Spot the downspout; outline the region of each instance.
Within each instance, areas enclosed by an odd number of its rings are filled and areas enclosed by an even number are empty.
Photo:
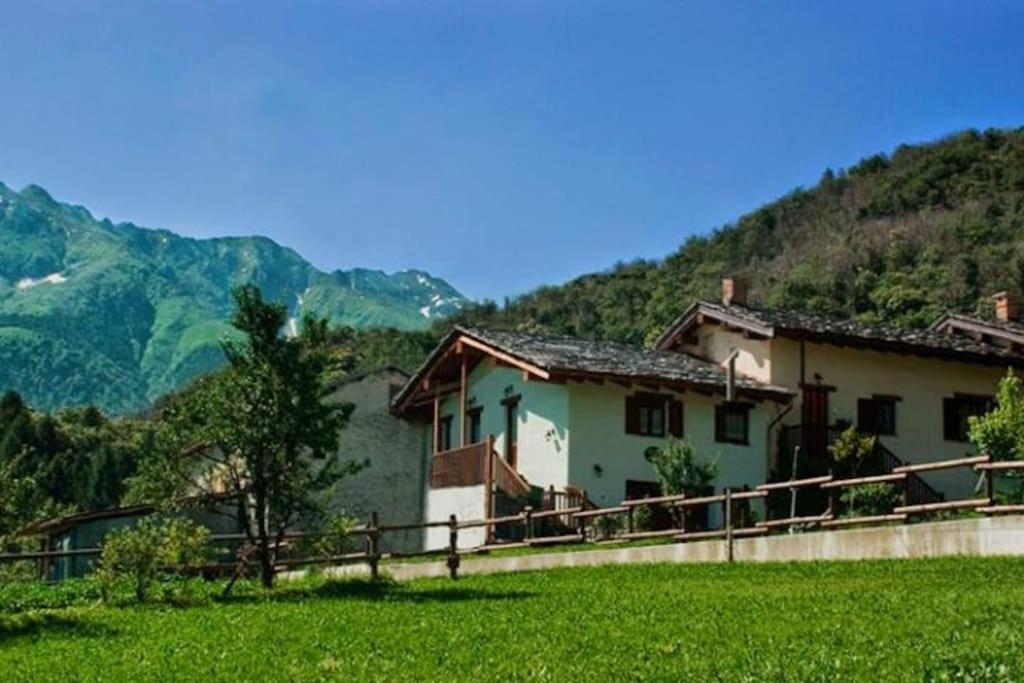
[[[771,420],[767,426],[766,431],[766,444],[769,444],[768,458],[769,460],[768,466],[769,472],[771,469],[772,462],[771,454],[773,446],[770,444],[777,443],[772,441],[772,433],[779,424],[792,410],[794,406],[792,398],[787,404],[784,410]]]

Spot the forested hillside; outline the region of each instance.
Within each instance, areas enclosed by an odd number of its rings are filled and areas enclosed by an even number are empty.
[[[890,155],[876,154],[842,171],[826,170],[815,187],[795,191],[707,235],[691,238],[663,261],[622,263],[603,273],[584,276],[560,286],[544,287],[514,300],[501,309],[492,304],[468,309],[455,318],[457,322],[554,331],[585,337],[649,343],[693,298],[718,298],[722,275],[740,275],[750,282],[752,298],[766,306],[805,309],[921,327],[948,309],[988,313],[990,293],[1006,288],[1019,295],[1024,287],[1024,128],[1010,131],[967,131],[931,144],[899,147]]]

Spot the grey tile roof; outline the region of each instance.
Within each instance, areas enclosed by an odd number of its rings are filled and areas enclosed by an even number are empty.
[[[958,313],[947,313],[934,323],[929,329],[942,330],[948,327],[956,328],[960,325],[985,328],[1004,333],[1007,337],[1017,337],[1024,340],[1024,325],[1016,321],[1006,321],[990,319],[985,319]]]
[[[459,328],[457,331],[503,351],[508,354],[555,374],[572,374],[577,373],[635,379],[659,380],[722,389],[726,382],[726,372],[720,365],[687,354],[674,351],[662,351],[611,342],[582,340],[573,337],[537,335],[510,331],[488,330],[476,328]],[[792,392],[784,388],[770,385],[746,378],[737,377],[736,385],[739,389],[790,396]]]
[[[1024,358],[1003,346],[982,341],[962,335],[930,329],[912,329],[839,318],[819,314],[782,310],[770,310],[738,305],[730,305],[699,301],[680,317],[659,341],[659,346],[667,341],[673,332],[686,323],[687,317],[699,313],[727,321],[744,324],[753,330],[769,336],[790,336],[905,353],[938,356],[954,359],[992,363],[1022,363]]]

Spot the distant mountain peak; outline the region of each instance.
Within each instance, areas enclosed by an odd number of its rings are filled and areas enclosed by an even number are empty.
[[[39,185],[29,185],[16,194],[0,183],[0,391],[14,388],[40,409],[92,403],[116,412],[135,410],[223,361],[218,341],[229,328],[231,288],[248,282],[258,285],[268,299],[284,302],[295,319],[289,326],[296,332],[299,318],[307,313],[328,318],[335,325],[424,329],[436,318],[455,313],[467,300],[448,283],[419,269],[390,273],[365,267],[323,273],[293,250],[262,236],[191,239],[165,230],[95,219],[86,208],[58,202]]]

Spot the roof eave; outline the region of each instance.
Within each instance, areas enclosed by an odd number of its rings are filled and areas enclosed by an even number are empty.
[[[655,348],[662,350],[671,350],[674,343],[683,335],[701,324],[700,317],[707,318],[768,338],[775,336],[775,327],[763,325],[744,318],[717,309],[702,301],[695,301],[676,319],[656,341]]]

